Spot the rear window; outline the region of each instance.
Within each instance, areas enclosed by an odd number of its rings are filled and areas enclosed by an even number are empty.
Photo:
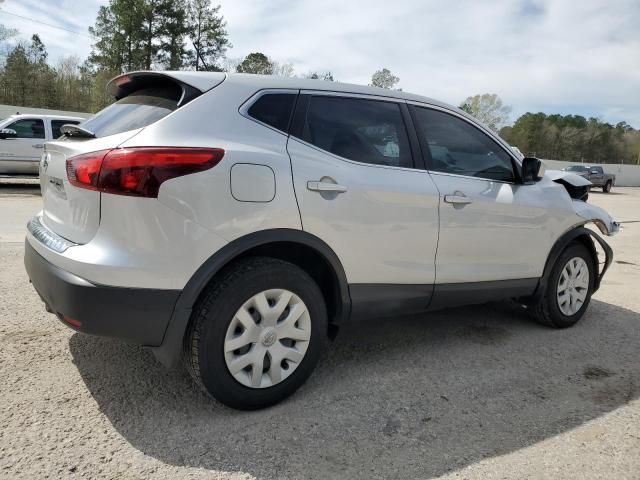
[[[248,113],[251,117],[259,121],[284,132],[287,132],[290,119],[296,95],[294,94],[275,93],[273,94],[267,94],[263,95],[249,108]]]
[[[94,133],[96,137],[102,137],[140,128],[147,126],[161,119],[176,109],[182,92],[179,86],[167,87],[140,89],[110,105],[85,122],[81,124],[82,127]]]

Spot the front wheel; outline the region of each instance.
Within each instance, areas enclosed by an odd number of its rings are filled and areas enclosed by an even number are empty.
[[[318,286],[308,274],[293,264],[272,258],[251,258],[242,261],[226,271],[208,288],[195,308],[190,327],[185,340],[185,360],[187,368],[196,382],[207,392],[226,405],[240,409],[258,409],[277,403],[293,393],[311,374],[325,345],[327,334],[327,314],[323,296]]]
[[[605,193],[609,193],[610,192],[612,187],[612,183],[611,181],[607,181],[603,187],[602,186],[604,194]]]
[[[578,242],[574,242],[567,247],[557,260],[552,270],[541,298],[534,304],[530,306],[533,316],[539,323],[556,328],[566,328],[572,326],[580,320],[588,307],[593,291],[595,277],[597,273],[596,266],[592,254],[586,246]]]

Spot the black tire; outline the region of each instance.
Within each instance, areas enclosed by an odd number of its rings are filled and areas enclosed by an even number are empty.
[[[205,391],[227,406],[238,409],[247,410],[263,408],[279,402],[292,394],[305,382],[315,367],[327,341],[327,313],[323,296],[318,286],[308,274],[293,264],[278,259],[263,257],[253,257],[239,261],[221,273],[206,289],[194,308],[184,344],[184,360],[187,368],[193,378]],[[305,303],[311,319],[311,335],[305,356],[292,374],[279,383],[266,388],[253,388],[245,386],[232,376],[225,361],[224,350],[225,336],[230,323],[238,310],[247,300],[262,291],[276,288],[286,289],[298,296]]]
[[[603,192],[606,193],[610,193],[612,186],[612,182],[608,180],[602,188]]]
[[[595,277],[597,273],[596,266],[591,251],[583,244],[579,242],[573,242],[564,250],[557,260],[553,268],[541,298],[535,303],[529,306],[534,319],[538,322],[544,325],[555,328],[567,328],[573,326],[581,319],[588,307],[593,291]],[[589,284],[586,298],[582,306],[575,314],[568,316],[561,311],[556,297],[558,284],[562,271],[567,263],[574,257],[581,257],[586,263],[589,270]]]

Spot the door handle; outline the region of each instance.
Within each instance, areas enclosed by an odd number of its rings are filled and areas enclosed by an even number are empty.
[[[35,148],[40,149],[44,147],[44,144],[33,144],[32,146]]]
[[[472,200],[461,192],[455,192],[454,194],[444,195],[444,201],[451,204],[458,205],[464,205],[472,203]]]
[[[308,190],[320,192],[343,193],[347,191],[347,187],[342,185],[337,184],[324,181],[308,181],[307,186]]]

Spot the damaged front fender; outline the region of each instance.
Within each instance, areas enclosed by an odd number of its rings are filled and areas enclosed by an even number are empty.
[[[579,175],[570,172],[557,170],[545,171],[545,176],[557,183],[564,186],[571,198],[574,199],[586,201],[592,184],[589,180]]]
[[[573,200],[572,204],[576,214],[585,220],[585,223],[594,223],[602,233],[608,236],[612,236],[616,234],[620,231],[620,224],[613,219],[604,209],[580,200]]]

